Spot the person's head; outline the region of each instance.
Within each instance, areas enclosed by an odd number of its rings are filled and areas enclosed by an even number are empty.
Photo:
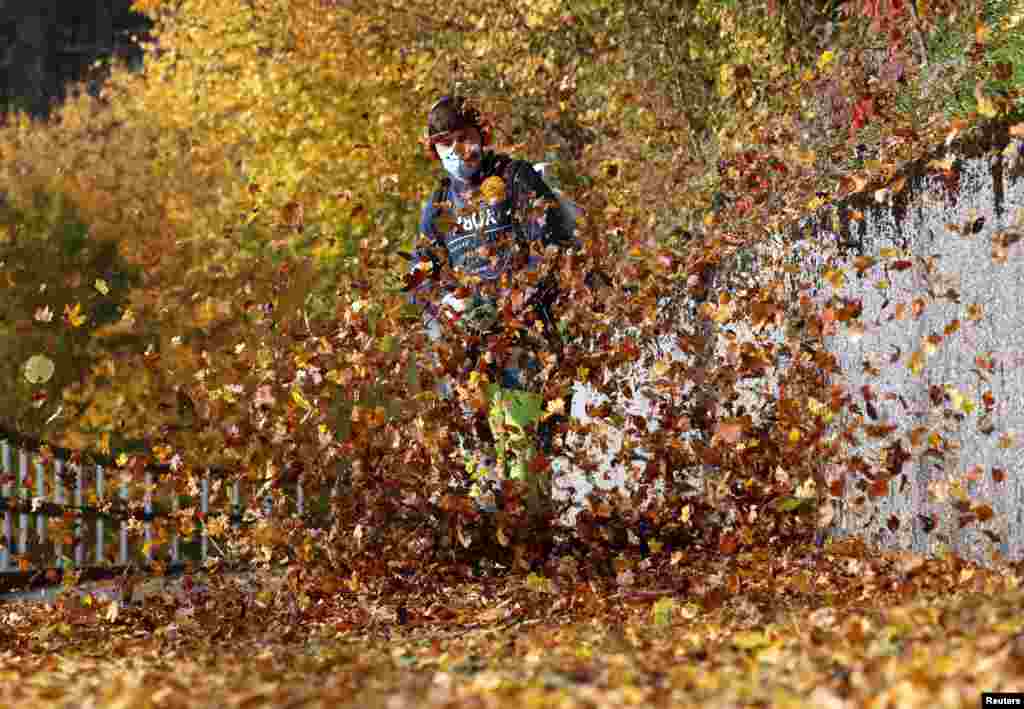
[[[461,180],[469,179],[480,170],[483,147],[489,142],[489,132],[482,122],[478,111],[467,105],[464,98],[457,96],[450,97],[446,96],[437,101],[430,109],[427,119],[427,145],[434,157],[440,160],[446,171],[454,177]]]

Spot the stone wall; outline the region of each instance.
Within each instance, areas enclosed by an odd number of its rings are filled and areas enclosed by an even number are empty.
[[[892,482],[889,496],[858,506],[860,473],[836,469],[830,475],[846,474],[847,491],[833,530],[836,535],[856,534],[875,544],[935,554],[948,547],[969,558],[990,560],[994,551],[1016,560],[1024,558],[1024,275],[1024,242],[1009,244],[1003,253],[998,246],[1024,236],[1024,140],[1010,138],[1006,125],[992,125],[978,140],[945,145],[903,169],[905,187],[897,192],[866,191],[824,209],[782,235],[733,259],[739,268],[719,277],[723,288],[735,289],[770,275],[781,254],[818,284],[806,293],[822,303],[832,295],[861,300],[863,332],[841,325],[828,343],[844,371],[841,380],[856,398],[868,384],[876,395],[877,425],[892,424],[897,430],[883,441],[866,440],[849,452],[874,465],[882,445],[891,449],[897,439],[910,455]],[[561,479],[573,485],[579,502],[592,487],[631,487],[629,470],[607,464],[595,481],[570,470]],[[914,265],[906,270],[889,269],[889,288],[879,288],[880,264],[858,276],[852,261],[859,256],[873,256],[882,264],[889,248]],[[751,399],[773,395],[774,375],[748,384]],[[846,270],[846,283],[837,291],[821,277],[827,268]],[[585,420],[584,406],[594,399],[582,388],[573,403],[574,414]],[[978,513],[981,504],[995,512],[991,520],[960,525],[960,521]],[[933,163],[955,156],[954,170],[944,178]],[[937,431],[942,441],[911,440],[915,430]],[[629,407],[637,412],[649,412],[649,402],[639,393]],[[907,364],[918,349],[926,356],[917,374]],[[739,322],[728,327],[741,338],[754,336]],[[643,370],[622,373],[638,384],[646,378]],[[879,376],[865,374],[865,360],[878,367]],[[914,318],[913,301],[919,297],[924,309]],[[992,392],[991,412],[984,406],[984,392]],[[902,302],[906,312],[901,319],[893,318]],[[927,354],[929,336],[936,350]]]

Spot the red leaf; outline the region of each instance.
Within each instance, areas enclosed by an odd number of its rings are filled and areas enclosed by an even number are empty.
[[[727,555],[731,555],[735,553],[738,547],[738,537],[734,534],[726,534],[721,537],[719,544],[719,549],[722,554]]]

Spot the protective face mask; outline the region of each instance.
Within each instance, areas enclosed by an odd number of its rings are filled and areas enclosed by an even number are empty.
[[[449,146],[436,145],[436,148],[442,162],[444,168],[452,177],[461,181],[466,181],[473,177],[480,169],[482,163],[478,162],[477,165],[471,168],[467,166],[459,153],[456,149],[456,144]],[[468,144],[467,149],[468,153],[479,155],[482,147],[478,144]]]

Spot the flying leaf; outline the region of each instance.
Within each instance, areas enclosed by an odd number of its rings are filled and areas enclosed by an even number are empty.
[[[925,362],[925,356],[923,350],[915,350],[912,354],[908,363],[908,366],[914,375],[920,375],[923,370]]]
[[[655,627],[663,628],[671,625],[673,613],[676,605],[674,600],[670,598],[661,598],[652,605],[652,616]]]
[[[977,103],[977,110],[979,114],[987,118],[995,118],[998,114],[998,110],[993,100],[983,92],[981,81],[975,86],[975,96]]]
[[[732,644],[736,647],[745,650],[755,650],[766,646],[771,643],[763,632],[755,631],[742,631],[734,635],[732,639]]]
[[[33,384],[41,384],[50,380],[55,372],[55,363],[43,354],[37,354],[30,357],[26,362],[24,366],[24,375],[27,381]]]
[[[727,443],[735,443],[741,438],[743,431],[743,425],[738,423],[719,423],[715,432],[715,437]]]
[[[735,553],[738,548],[738,538],[736,534],[725,534],[720,538],[719,545],[719,551],[725,555],[731,555]]]
[[[80,327],[86,321],[87,317],[81,313],[81,304],[77,302],[73,308],[69,305],[65,305],[64,312],[65,320],[75,328]]]
[[[502,202],[506,196],[506,186],[501,177],[494,175],[484,180],[480,187],[481,194],[487,202],[493,205]]]
[[[845,275],[843,271],[836,269],[830,269],[826,271],[825,276],[826,280],[831,284],[832,288],[838,290],[844,287],[845,281]]]
[[[297,405],[303,409],[308,411],[312,408],[309,402],[304,398],[302,394],[297,388],[293,388],[291,393],[292,399]]]

